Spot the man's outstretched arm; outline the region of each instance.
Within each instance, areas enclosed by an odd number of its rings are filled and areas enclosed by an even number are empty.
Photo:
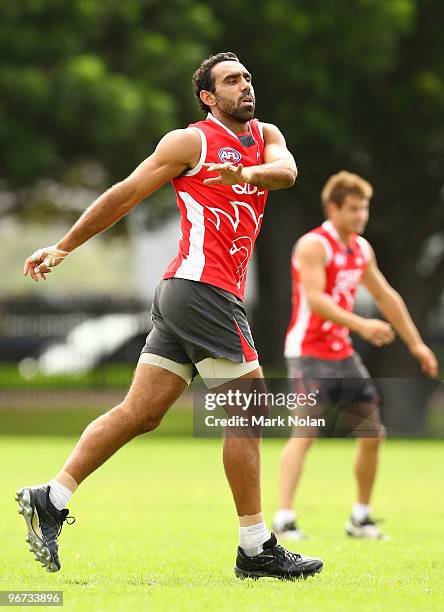
[[[57,244],[37,251],[25,260],[24,275],[28,274],[37,282],[39,273],[44,279],[46,273],[51,272],[50,268],[61,263],[69,253],[92,237],[104,231],[118,221],[139,203],[169,181],[195,165],[199,159],[201,143],[199,134],[194,130],[187,129],[172,131],[162,138],[153,154],[141,163],[127,178],[113,186],[96,199],[84,212],[67,233]]]
[[[275,190],[288,188],[294,185],[298,173],[294,157],[287,148],[285,140],[279,129],[271,124],[264,124],[264,164],[245,168],[240,164],[236,166],[229,163],[219,164],[207,164],[207,171],[212,172],[217,172],[219,176],[204,180],[205,185],[220,184],[226,184],[230,185],[248,183],[267,190]]]
[[[436,357],[429,347],[425,344],[409,313],[406,305],[403,299],[400,295],[388,282],[378,267],[375,255],[373,250],[369,244],[370,254],[370,259],[363,277],[363,283],[373,297],[380,311],[392,325],[406,345],[412,355],[419,362],[424,373],[431,377],[436,377],[438,373],[438,365]]]

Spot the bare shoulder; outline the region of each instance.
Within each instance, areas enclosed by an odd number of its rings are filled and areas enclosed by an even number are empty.
[[[327,256],[325,245],[319,240],[316,234],[309,233],[301,237],[294,246],[293,255],[298,261],[310,264],[325,264]]]
[[[264,143],[269,144],[285,144],[285,139],[282,133],[279,128],[275,125],[270,123],[262,123],[264,139]]]
[[[158,147],[186,148],[192,149],[197,147],[200,148],[201,139],[197,129],[188,127],[190,128],[179,129],[173,130],[164,135],[162,139],[159,142]]]
[[[160,140],[156,148],[155,154],[161,158],[165,157],[171,160],[175,160],[180,161],[187,165],[191,166],[195,164],[199,158],[201,149],[201,138],[198,131],[193,128],[185,128],[170,131]]]

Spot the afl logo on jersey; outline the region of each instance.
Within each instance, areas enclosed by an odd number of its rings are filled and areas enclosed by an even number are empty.
[[[222,163],[228,162],[233,164],[237,164],[241,159],[241,155],[236,149],[228,147],[221,148],[218,153],[218,156]]]

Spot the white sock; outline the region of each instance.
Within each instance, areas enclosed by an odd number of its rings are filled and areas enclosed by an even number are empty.
[[[245,527],[240,526],[240,546],[248,556],[255,556],[263,552],[263,543],[270,539],[271,535],[266,526],[264,521],[257,524]]]
[[[361,522],[371,514],[370,505],[357,502],[354,502],[352,508],[352,518],[358,522]]]
[[[65,508],[69,501],[73,493],[72,491],[60,483],[56,479],[52,479],[47,483],[50,487],[49,496],[50,500],[55,507],[60,511]]]
[[[273,525],[277,531],[281,531],[284,526],[289,523],[296,521],[296,514],[294,510],[286,509],[279,509],[276,513],[274,518]]]

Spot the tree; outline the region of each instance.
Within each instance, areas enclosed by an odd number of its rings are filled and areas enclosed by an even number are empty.
[[[191,75],[205,53],[207,42],[216,33],[217,25],[205,3],[200,1],[171,0],[167,7],[159,0],[128,0],[124,2],[93,0],[25,0],[17,3],[6,2],[0,5],[0,138],[2,191],[16,194],[14,198],[3,198],[3,210],[22,215],[41,214],[42,201],[36,203],[32,190],[45,179],[70,186],[86,185],[99,190],[124,176],[149,154],[161,136],[197,114],[191,86]],[[47,200],[46,205],[54,205],[45,189],[36,196]]]
[[[46,197],[41,195],[38,207],[29,194],[44,178],[68,185],[86,185],[98,190],[127,174],[149,152],[163,133],[198,117],[190,83],[191,72],[210,51],[235,50],[254,74],[259,117],[279,125],[298,161],[300,177],[294,190],[271,194],[261,236],[258,241],[259,303],[255,318],[256,339],[265,363],[282,363],[282,345],[290,308],[289,256],[294,239],[321,221],[319,194],[326,177],[343,167],[362,174],[376,186],[368,235],[379,255],[381,267],[393,284],[404,295],[421,329],[442,292],[444,265],[444,162],[444,57],[441,52],[444,5],[440,0],[278,0],[236,0],[171,0],[167,6],[159,0],[70,0],[24,0],[0,5],[0,145],[3,182],[0,207],[23,216],[40,213]],[[412,362],[393,358],[395,347],[382,353],[404,373]]]

